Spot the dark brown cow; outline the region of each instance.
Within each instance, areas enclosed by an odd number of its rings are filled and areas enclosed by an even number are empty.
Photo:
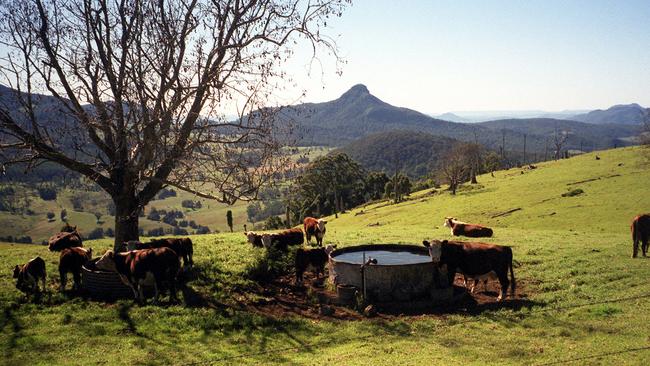
[[[454,278],[457,271],[462,273],[468,277],[474,278],[484,276],[494,272],[500,283],[501,287],[501,292],[497,300],[499,301],[506,297],[508,285],[511,284],[511,295],[514,296],[515,290],[515,279],[512,265],[513,257],[511,248],[507,246],[503,246],[481,243],[475,243],[443,240],[443,241],[436,240],[428,241],[424,240],[423,245],[429,248],[429,253],[433,261],[437,263],[443,272],[446,265],[447,277],[449,285],[453,284]],[[508,269],[510,272],[511,281],[508,280]]]
[[[311,217],[306,217],[303,222],[303,227],[307,242],[309,245],[311,242],[311,237],[314,236],[319,247],[323,245],[322,244],[323,238],[326,232],[326,227],[327,221],[323,219],[318,219]]]
[[[318,278],[324,272],[324,268],[329,259],[329,255],[337,246],[329,244],[324,248],[315,248],[311,249],[301,248],[297,249],[295,260],[296,284],[301,284],[303,280],[303,273],[312,267]]]
[[[83,247],[81,237],[77,230],[76,231],[76,226],[72,228],[72,231],[63,231],[56,234],[49,238],[48,243],[48,249],[51,251],[61,251],[64,249],[74,247]]]
[[[126,242],[127,250],[136,250],[158,248],[166,247],[175,251],[179,258],[182,258],[184,268],[190,269],[193,265],[193,244],[190,238],[166,238],[162,239],[154,239],[147,243],[135,241]]]
[[[279,250],[284,251],[288,251],[288,246],[301,245],[304,241],[303,233],[301,229],[297,228],[286,230],[279,233],[263,234],[261,239],[264,247],[268,249],[272,247]]]
[[[633,252],[632,257],[634,258],[638,256],[639,243],[641,243],[641,247],[643,256],[646,257],[647,252],[649,243],[650,235],[650,214],[642,214],[635,217],[632,222],[631,227],[632,236],[633,244]]]
[[[163,289],[166,284],[170,287],[170,300],[176,300],[176,282],[180,267],[180,261],[176,253],[171,248],[157,248],[130,251],[125,253],[115,253],[110,249],[95,263],[97,268],[104,270],[117,272],[125,283],[132,288],[134,295],[136,301],[143,303],[145,299],[143,292],[143,287],[153,276],[154,292],[155,296],[154,303],[158,303],[159,289]]]
[[[475,224],[470,224],[459,221],[454,218],[448,217],[445,219],[444,226],[449,227],[453,236],[480,237],[492,237],[494,231],[490,228]]]
[[[46,288],[46,268],[44,260],[42,258],[37,256],[23,265],[15,265],[13,272],[13,278],[17,279],[16,288],[28,295],[31,293],[35,293],[40,292],[38,280],[41,280],[43,289],[44,292]]]
[[[258,234],[252,231],[243,232],[247,238],[247,241],[255,247],[263,247],[262,240],[262,234]]]
[[[63,249],[61,252],[59,265],[60,283],[60,290],[64,292],[67,281],[67,273],[72,271],[73,277],[73,290],[78,290],[81,285],[81,269],[84,264],[92,258],[92,248],[87,249],[77,247]]]

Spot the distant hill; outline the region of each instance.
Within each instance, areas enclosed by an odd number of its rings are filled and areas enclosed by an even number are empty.
[[[524,134],[536,136],[534,141],[527,140],[527,151],[542,151],[545,147],[547,139],[551,144],[556,129],[569,132],[566,146],[578,150],[581,145],[586,152],[595,149],[602,149],[606,147],[615,147],[627,146],[631,144],[625,137],[636,136],[639,132],[639,126],[606,124],[599,125],[567,120],[544,118],[536,118],[534,119],[512,119],[500,120],[478,123],[481,126],[496,131],[504,129],[511,131],[512,135],[522,139]],[[513,141],[509,141],[506,135],[506,150],[511,149]]]
[[[477,142],[491,149],[500,149],[504,131],[506,139],[506,150],[517,151],[523,150],[523,135],[527,134],[527,144],[526,148],[528,152],[543,152],[550,136],[547,124],[555,125],[555,121],[562,125],[570,124],[572,136],[565,147],[578,150],[586,138],[591,148],[604,149],[629,144],[629,137],[634,136],[638,133],[627,126],[612,126],[602,129],[594,129],[592,125],[571,123],[570,121],[549,119],[511,119],[497,126],[494,121],[486,123],[457,123],[438,119],[410,109],[393,106],[372,95],[366,86],[359,84],[353,87],[336,100],[320,103],[309,103],[292,106],[284,109],[282,117],[285,121],[292,123],[297,131],[297,143],[301,145],[318,145],[343,146],[357,139],[377,133],[396,130],[413,131],[465,141]],[[542,129],[537,121],[542,121]]]
[[[441,155],[448,151],[459,140],[411,131],[397,130],[372,134],[355,141],[333,152],[345,152],[365,168],[371,171],[382,171],[388,174],[394,173],[397,162],[401,171],[412,178],[420,178],[432,171]]]
[[[604,110],[596,110],[583,114],[579,114],[572,117],[573,120],[595,124],[616,124],[637,125],[642,124],[645,119],[650,115],[650,109],[641,106],[635,103],[631,104],[625,105],[616,105]]]

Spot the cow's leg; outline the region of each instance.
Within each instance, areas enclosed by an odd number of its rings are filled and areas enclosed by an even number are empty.
[[[648,238],[643,238],[642,241],[642,246],[641,244],[642,249],[642,253],[644,257],[646,257],[648,246]]]
[[[62,293],[65,289],[67,281],[67,274],[65,270],[59,269],[60,279],[60,290]]]
[[[81,280],[80,271],[73,271],[74,289],[75,290],[77,291],[80,290],[81,286]]]
[[[507,290],[510,282],[507,275],[507,267],[506,270],[500,271],[499,270],[498,277],[501,288],[501,292],[496,301],[500,301],[507,296]]]
[[[632,258],[636,258],[638,254],[639,244],[639,240],[636,238],[634,238],[633,245],[633,251]]]
[[[44,274],[41,278],[43,290],[44,293],[46,290],[46,278]]]

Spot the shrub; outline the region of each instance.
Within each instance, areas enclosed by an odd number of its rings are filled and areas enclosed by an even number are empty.
[[[147,231],[147,236],[154,237],[161,236],[165,235],[165,231],[164,228],[160,227],[159,228],[155,228]]]
[[[154,221],[160,221],[161,217],[160,216],[159,210],[158,212],[155,208],[152,208],[150,212],[147,216],[147,219]]]
[[[114,234],[114,230],[110,227],[105,230],[105,234],[108,238],[109,237],[113,238],[115,236]]]
[[[188,227],[189,225],[188,221],[186,220],[182,220],[178,222],[178,226],[183,227]]]
[[[177,195],[176,191],[175,191],[172,189],[162,189],[159,193],[157,197],[157,199],[162,200],[169,197],[176,197]]]
[[[584,191],[583,190],[578,188],[562,194],[561,196],[564,197],[571,197],[580,195],[584,193]]]
[[[201,226],[199,225],[196,229],[196,234],[208,234],[212,231],[206,226]]]
[[[41,187],[43,188],[38,188],[38,192],[41,199],[45,201],[51,201],[56,200],[57,196],[57,191],[53,188],[45,187]]]
[[[94,229],[87,234],[86,239],[91,240],[95,239],[99,239],[104,238],[104,232],[103,228],[99,227],[98,227]]]
[[[20,243],[31,244],[32,242],[32,238],[29,236],[22,236],[20,237],[16,237],[15,240],[16,243]]]
[[[46,216],[47,216],[48,221],[54,221],[55,215],[53,212],[47,212]]]
[[[174,228],[172,232],[173,235],[187,235],[189,234],[187,230],[179,227],[174,227]]]
[[[279,229],[283,227],[283,223],[281,219],[277,216],[269,216],[265,222],[264,227],[265,230],[270,230]]]

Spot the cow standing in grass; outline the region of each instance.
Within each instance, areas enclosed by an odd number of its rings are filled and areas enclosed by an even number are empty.
[[[337,246],[329,244],[324,249],[323,247],[310,249],[304,248],[298,248],[296,253],[295,262],[296,284],[302,284],[304,272],[311,268],[316,274],[318,279],[324,271],[325,264],[328,263],[330,254]]]
[[[61,252],[59,264],[60,284],[60,289],[63,293],[65,289],[67,281],[67,273],[72,272],[73,276],[73,290],[78,290],[81,285],[81,269],[84,264],[92,258],[92,248],[87,250],[80,247],[65,248]]]
[[[642,256],[646,257],[647,252],[649,243],[650,235],[650,214],[642,214],[635,217],[632,222],[631,227],[632,236],[633,244],[633,252],[632,257],[636,258],[638,254],[639,243],[641,243]]]
[[[508,285],[511,285],[511,295],[514,296],[516,286],[512,263],[513,261],[513,255],[510,247],[490,244],[454,241],[424,240],[423,245],[429,249],[429,253],[433,262],[437,263],[439,268],[444,269],[446,267],[448,284],[452,286],[456,272],[460,272],[471,278],[475,278],[488,275],[493,271],[500,283],[501,287],[501,292],[497,300],[502,300],[507,294]],[[508,269],[510,273],[511,280],[508,279]]]
[[[316,239],[317,244],[320,248],[322,246],[323,238],[326,232],[326,227],[327,221],[323,219],[318,219],[311,217],[306,217],[303,222],[303,226],[306,239],[308,244],[311,244],[311,239],[313,235]]]
[[[159,291],[167,285],[170,290],[170,300],[177,300],[176,293],[176,283],[180,267],[180,261],[176,253],[171,248],[155,248],[131,251],[124,253],[115,253],[110,249],[97,261],[96,266],[99,269],[116,272],[119,274],[123,282],[133,289],[135,300],[141,303],[145,301],[143,290],[144,285],[149,282],[153,282],[154,288],[154,303],[158,303]]]
[[[190,238],[165,238],[163,239],[152,239],[149,243],[144,243],[137,241],[130,241],[126,243],[125,242],[127,250],[136,250],[158,248],[166,247],[172,249],[177,254],[179,258],[183,260],[183,265],[184,269],[191,269],[193,265],[193,244]]]
[[[446,217],[443,225],[450,228],[452,236],[480,237],[492,237],[494,231],[490,228],[475,224],[470,224],[463,222],[451,217]]]
[[[273,248],[277,249],[281,251],[287,251],[289,246],[301,245],[304,241],[303,233],[301,229],[297,228],[287,230],[277,233],[266,233],[261,236],[262,245],[268,249]]]
[[[46,266],[44,260],[40,257],[37,256],[29,261],[25,264],[15,266],[13,272],[13,278],[17,279],[16,288],[27,295],[40,292],[38,281],[42,281],[42,290],[45,291],[46,287]]]
[[[262,235],[256,233],[252,231],[247,231],[243,233],[246,237],[248,242],[255,247],[263,247],[262,240]]]

